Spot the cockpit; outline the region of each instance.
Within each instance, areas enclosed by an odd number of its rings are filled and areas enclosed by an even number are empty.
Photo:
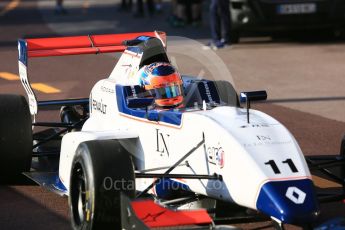
[[[161,121],[175,125],[180,125],[183,112],[189,112],[203,109],[204,105],[208,110],[220,106],[228,106],[239,107],[239,101],[238,96],[232,85],[226,81],[213,81],[186,76],[183,76],[184,88],[184,107],[165,109],[159,109],[155,107],[153,98],[149,96],[142,87],[138,85],[132,86],[127,86],[117,85],[116,89],[118,108],[120,112],[126,115],[144,119],[148,119],[152,121]]]
[[[116,89],[119,112],[136,117],[150,120],[150,116],[154,121],[156,114],[159,121],[171,118],[177,122],[184,112],[187,112],[204,109],[210,109],[221,106],[226,106],[239,107],[239,97],[233,86],[230,82],[223,80],[210,80],[184,75],[182,75],[183,89],[173,85],[167,85],[167,87],[159,88],[160,91],[152,90],[149,93],[142,85],[117,85]],[[129,50],[136,48],[142,51],[142,57],[139,66],[141,68],[146,65],[157,62],[171,63],[162,44],[157,38],[146,38],[129,41],[135,42],[134,46],[126,48]],[[180,106],[164,108],[155,105],[155,100],[162,98],[171,98],[171,95],[179,96],[183,94],[183,102]]]

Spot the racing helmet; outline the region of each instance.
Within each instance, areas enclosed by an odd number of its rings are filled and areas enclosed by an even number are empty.
[[[164,107],[176,107],[182,104],[184,99],[183,96],[183,83],[182,79],[180,75],[177,71],[170,63],[162,62],[156,62],[149,65],[144,66],[139,72],[139,80],[141,85],[155,98],[155,102],[157,106]]]

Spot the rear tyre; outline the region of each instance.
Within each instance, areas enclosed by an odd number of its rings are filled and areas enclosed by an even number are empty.
[[[17,183],[23,178],[22,173],[30,170],[32,155],[32,122],[28,104],[25,98],[20,95],[0,95],[0,183],[13,184]]]
[[[81,143],[76,150],[76,154],[73,160],[70,181],[70,188],[69,203],[73,229],[90,229],[94,230],[101,229],[122,229],[121,218],[121,204],[120,199],[122,194],[126,195],[130,198],[134,198],[135,194],[135,175],[131,157],[129,152],[122,146],[118,140],[98,140],[96,141],[89,141]]]

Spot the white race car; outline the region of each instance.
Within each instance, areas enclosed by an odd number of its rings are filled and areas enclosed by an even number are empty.
[[[8,175],[7,181],[11,181],[22,172],[41,185],[55,192],[69,197],[72,225],[74,229],[142,229],[144,225],[150,227],[179,225],[178,218],[169,224],[150,225],[143,213],[136,213],[144,224],[123,226],[124,218],[130,216],[123,207],[123,196],[135,200],[140,198],[151,199],[160,206],[176,210],[206,208],[215,222],[218,216],[211,211],[230,206],[236,205],[258,212],[272,219],[278,228],[283,228],[284,223],[308,226],[319,216],[319,204],[306,159],[292,134],[279,122],[266,114],[250,108],[250,102],[258,100],[266,100],[266,91],[244,92],[239,96],[228,81],[215,81],[183,76],[184,106],[167,109],[156,108],[153,97],[146,97],[144,88],[138,84],[137,73],[141,67],[157,62],[170,63],[166,50],[166,35],[162,32],[141,33],[19,40],[19,68],[21,81],[27,93],[29,104],[22,96],[1,95],[1,136],[0,173]],[[124,52],[108,78],[100,80],[94,85],[89,98],[46,101],[38,101],[30,85],[27,72],[28,58],[35,57],[106,53],[107,52]],[[309,163],[322,170],[325,164],[341,166],[342,176],[337,176],[328,170],[328,174],[344,187],[344,149],[340,156],[308,159]],[[61,123],[32,121],[39,109],[52,108],[60,108]],[[326,199],[340,200],[344,198],[344,193]],[[32,134],[32,127],[48,127]],[[192,224],[206,224],[201,222],[192,217]],[[240,108],[240,100],[247,104]]]

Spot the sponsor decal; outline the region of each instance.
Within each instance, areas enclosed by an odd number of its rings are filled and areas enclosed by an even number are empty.
[[[258,135],[256,136],[259,141],[271,141],[272,139],[270,136]]]
[[[132,64],[125,64],[121,65],[124,67],[128,67],[131,68],[132,66]]]
[[[128,77],[127,75],[128,79],[132,80],[132,79],[136,80],[135,77],[136,79],[136,75],[139,69],[137,68],[130,68],[129,70]]]
[[[219,166],[221,168],[225,167],[224,166],[224,158],[225,156],[224,151],[222,147],[208,147],[207,150],[207,155],[208,161],[211,165],[212,164]]]
[[[103,86],[101,86],[101,91],[106,93],[113,94],[115,93],[115,90],[114,89]]]
[[[241,128],[266,128],[271,126],[268,124],[247,124],[249,125],[243,125],[239,127]]]
[[[208,85],[206,81],[203,81],[203,82],[205,89],[207,97],[210,103],[214,103],[214,101],[213,101],[209,86]]]
[[[296,187],[289,187],[285,195],[286,197],[296,204],[303,204],[305,200],[306,196],[306,192],[305,194],[303,191]]]
[[[134,98],[138,98],[136,91],[134,86],[129,86],[131,87],[132,97]]]
[[[107,105],[105,104],[103,104],[102,99],[100,102],[94,99],[92,99],[92,106],[93,110],[101,112],[102,114],[106,114]]]
[[[37,114],[38,109],[36,96],[35,95],[30,84],[28,79],[27,68],[25,64],[20,61],[19,62],[19,73],[21,81],[22,84],[27,94],[28,98],[30,113],[33,115]]]
[[[167,141],[171,135],[163,133],[161,130],[157,129],[156,130],[156,150],[159,154],[160,152],[160,156],[167,155],[169,158],[169,151],[167,143],[168,143]]]
[[[266,135],[255,135],[255,137],[256,141],[254,141],[251,143],[244,143],[243,146],[246,147],[257,147],[267,145],[278,145],[289,144],[293,141],[289,140],[273,140],[275,139],[270,136]]]

